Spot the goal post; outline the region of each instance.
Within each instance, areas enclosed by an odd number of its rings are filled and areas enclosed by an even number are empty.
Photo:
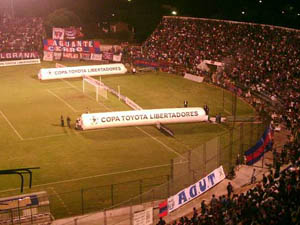
[[[83,76],[82,89],[83,87],[83,93],[92,92],[92,93],[94,92],[95,93],[95,97],[97,102],[99,101],[99,95],[104,98],[106,99],[108,98],[107,93],[107,89],[103,86],[101,82],[91,77],[87,76]],[[92,91],[91,89],[92,86]]]

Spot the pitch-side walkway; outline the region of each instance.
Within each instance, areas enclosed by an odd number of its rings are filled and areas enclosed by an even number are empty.
[[[236,177],[231,180],[226,179],[207,192],[202,195],[198,198],[188,203],[187,204],[164,218],[167,223],[177,220],[183,216],[190,215],[192,212],[194,207],[200,210],[202,200],[205,200],[207,204],[209,203],[213,194],[217,197],[221,195],[227,195],[227,186],[228,182],[232,183],[235,193],[239,193],[244,192],[256,185],[250,183],[253,170],[255,167],[256,181],[260,182],[264,173],[267,175],[270,169],[269,169],[268,165],[272,165],[272,161],[273,157],[272,152],[267,152],[263,158],[253,166],[242,165],[236,172]],[[140,211],[149,207],[153,207],[154,211],[153,215],[154,219],[154,225],[158,222],[158,204],[162,201],[150,202],[148,206],[140,205],[118,209],[95,213],[76,217],[62,219],[53,221],[52,225],[122,225],[130,225],[132,222],[128,212],[134,213],[132,212]],[[279,132],[276,132],[274,137],[275,141],[274,147],[280,150],[283,145],[287,140],[287,136],[289,133],[284,129]],[[107,220],[103,220],[105,216]],[[286,166],[281,168],[284,169]]]

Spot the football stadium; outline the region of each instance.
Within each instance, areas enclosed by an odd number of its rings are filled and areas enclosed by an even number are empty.
[[[22,224],[93,225],[128,224],[132,225],[171,224],[296,224],[300,222],[299,190],[299,112],[300,32],[291,14],[299,18],[297,5],[289,4],[282,10],[291,17],[282,24],[265,25],[262,20],[252,20],[240,17],[211,19],[203,18],[188,7],[184,13],[178,15],[177,9],[185,4],[164,2],[160,7],[163,14],[153,15],[155,23],[144,35],[134,19],[150,18],[151,14],[145,8],[157,7],[156,3],[146,3],[142,0],[123,1],[104,4],[98,10],[92,1],[80,1],[68,9],[70,2],[28,0],[8,0],[0,4],[1,15],[0,30],[0,128],[0,224]],[[108,17],[91,25],[91,18],[102,11],[110,12]],[[75,15],[86,10],[87,15]],[[268,4],[261,1],[256,4]]]

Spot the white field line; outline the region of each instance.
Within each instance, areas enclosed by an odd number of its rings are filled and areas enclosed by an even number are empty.
[[[174,153],[182,158],[184,158],[184,157],[173,149],[168,146],[150,134],[138,127],[135,127],[150,137],[157,142],[163,146],[168,150]],[[61,80],[64,81],[66,83],[70,86],[77,90],[82,91],[80,89],[73,85],[69,82],[63,79]],[[106,107],[102,102],[101,105],[103,105],[108,111],[112,111],[112,109],[108,107]],[[89,98],[93,99],[95,99],[91,97],[89,96],[88,96]]]
[[[58,90],[67,89],[71,89],[74,87],[67,87],[63,86],[65,87],[60,87],[48,89],[51,90]]]
[[[36,137],[26,138],[25,137],[24,141],[29,141],[41,139],[53,137],[64,136],[69,134],[67,133],[62,133],[61,134],[57,134],[49,135]]]
[[[230,112],[224,108],[224,111],[230,115],[231,115],[231,112]]]
[[[176,151],[165,144],[161,141],[156,138],[139,127],[136,127],[136,128],[151,138],[163,146],[169,151],[175,154],[180,157],[185,159],[185,157],[184,157]]]
[[[61,101],[67,106],[74,112],[79,112],[79,111],[75,109],[68,103],[60,97],[51,91],[52,90],[47,89],[47,90],[50,94],[54,96]]]
[[[53,187],[48,188],[51,189],[55,195],[56,195],[58,199],[66,210],[67,210],[68,214],[71,215],[71,212],[61,197],[55,190]]]
[[[0,111],[0,112],[2,116],[13,130],[17,136],[18,136],[21,141],[25,140],[24,139],[19,133],[16,129],[8,119],[2,111]]]
[[[160,165],[154,166],[141,168],[129,170],[117,172],[111,173],[101,174],[90,176],[85,177],[77,178],[66,180],[54,182],[44,183],[46,184],[33,185],[32,188],[39,187],[48,186],[53,185],[66,183],[79,181],[89,179],[101,177],[115,175],[134,172],[140,171],[157,168],[166,167],[171,165],[169,164],[162,164],[164,165]],[[19,188],[17,188],[13,189],[1,190],[0,193],[3,193],[12,191],[19,190]],[[25,187],[25,189],[27,188],[29,187]],[[185,163],[184,161],[183,163]]]

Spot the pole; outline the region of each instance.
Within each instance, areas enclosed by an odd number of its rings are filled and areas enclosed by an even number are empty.
[[[142,192],[143,192],[142,188],[143,184],[143,180],[141,178],[139,181],[139,190],[140,194],[139,192],[140,196],[140,203],[142,203]]]
[[[19,201],[23,200],[22,199],[18,199],[18,212],[19,224],[21,224],[20,212],[20,208]]]
[[[14,17],[14,13],[15,15],[14,10],[14,4],[13,0],[11,0],[11,15],[13,19]]]
[[[114,204],[113,191],[113,184],[111,184],[111,197],[112,207]]]
[[[84,77],[82,80],[83,84],[82,86],[83,88],[83,94],[85,90],[84,79]]]
[[[81,190],[81,202],[82,216],[84,213],[84,195],[83,197],[84,192],[83,194],[84,190],[82,188]]]
[[[225,98],[224,93],[224,89],[222,87],[222,97],[223,99],[222,104],[223,112],[223,114],[225,109],[224,108],[225,103],[224,102]]]

